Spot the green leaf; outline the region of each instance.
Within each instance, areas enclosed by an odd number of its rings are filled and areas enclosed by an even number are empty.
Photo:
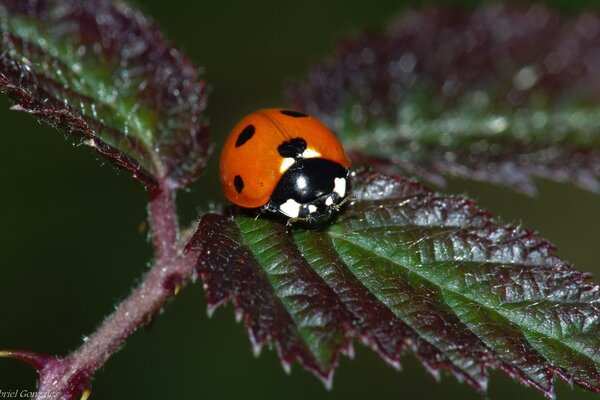
[[[384,172],[414,175],[437,185],[445,185],[445,176],[455,176],[503,185],[528,194],[536,194],[535,177],[573,183],[584,189],[600,193],[600,100],[597,82],[600,65],[595,55],[600,42],[598,15],[589,13],[565,17],[541,5],[523,6],[498,4],[481,6],[473,11],[436,7],[405,13],[383,34],[366,34],[344,41],[330,58],[312,69],[305,81],[290,85],[289,94],[295,106],[319,117],[337,132],[356,164],[365,164]]]
[[[297,360],[323,380],[329,383],[340,352],[348,352],[348,339],[356,337],[370,346],[392,365],[398,366],[403,349],[411,349],[428,369],[435,373],[442,367],[482,392],[487,388],[488,368],[501,369],[524,384],[537,388],[549,398],[553,398],[553,378],[557,376],[600,392],[600,288],[589,281],[589,275],[576,271],[555,255],[552,245],[523,228],[499,225],[471,201],[460,197],[441,195],[402,178],[371,173],[362,173],[353,177],[354,199],[332,225],[319,230],[289,229],[277,221],[240,215],[231,217],[209,214],[204,216],[187,248],[200,251],[197,270],[204,280],[210,310],[230,300],[236,304],[236,313],[245,320],[256,350],[269,340],[274,343],[284,364]]]
[[[200,80],[198,69],[165,40],[164,35],[139,12],[118,1],[105,0],[84,2],[73,0],[0,0],[0,91],[10,97],[16,104],[12,109],[28,113],[71,135],[83,138],[84,143],[94,148],[118,166],[126,169],[149,187],[155,187],[161,182],[173,189],[190,184],[204,165],[209,148],[207,127],[202,118],[206,103],[206,83]]]

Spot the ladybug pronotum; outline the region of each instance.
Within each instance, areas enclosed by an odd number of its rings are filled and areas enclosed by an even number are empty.
[[[347,198],[349,193],[348,181],[350,162],[341,144],[330,130],[316,118],[301,112],[282,109],[263,109],[247,115],[235,126],[224,144],[220,162],[221,180],[225,196],[236,205],[246,208],[257,208],[282,215],[290,222],[303,221],[311,225],[318,225],[328,220],[336,213]]]

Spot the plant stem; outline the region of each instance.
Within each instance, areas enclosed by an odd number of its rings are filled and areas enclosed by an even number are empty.
[[[59,399],[77,399],[89,386],[93,375],[125,342],[128,337],[140,327],[150,322],[157,314],[168,300],[176,294],[178,288],[190,281],[195,260],[193,252],[184,256],[178,241],[179,234],[173,193],[167,190],[150,194],[149,219],[152,229],[152,235],[156,258],[153,266],[140,283],[132,292],[100,326],[97,331],[87,338],[80,348],[64,358],[54,358],[40,369],[40,381],[38,387],[41,396],[50,392],[59,394]]]
[[[155,258],[159,263],[163,260],[173,259],[177,255],[179,231],[176,209],[174,201],[175,194],[170,190],[167,189],[151,192],[148,210],[148,217],[152,231],[152,238],[154,246]]]

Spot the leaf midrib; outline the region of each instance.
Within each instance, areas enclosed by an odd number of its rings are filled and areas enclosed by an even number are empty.
[[[336,234],[336,232],[329,230],[328,233],[334,239],[343,241],[353,246],[358,247],[371,254],[376,258],[379,258],[388,262],[416,275],[442,290],[445,290],[456,295],[464,297],[472,301],[493,312],[497,312],[511,322],[520,328],[522,324],[525,325],[525,329],[532,331],[540,335],[545,336],[564,344],[570,349],[583,356],[591,360],[595,363],[600,363],[600,360],[595,360],[590,356],[582,352],[578,349],[566,343],[562,341],[568,338],[573,335],[566,335],[558,338],[534,327],[522,323],[521,320],[515,321],[513,315],[501,309],[496,309],[492,306],[486,303],[482,303],[480,299],[472,297],[472,295],[461,293],[449,287],[442,286],[437,282],[430,279],[426,276],[411,268],[399,264],[394,260],[390,258],[374,252],[371,248],[363,246],[362,244],[352,240],[347,236]],[[586,332],[578,332],[582,333]]]
[[[537,151],[558,144],[569,145],[586,148],[595,148],[600,142],[596,127],[600,121],[599,112],[600,108],[590,105],[584,105],[560,109],[530,105],[525,107],[527,114],[522,116],[510,112],[492,113],[485,112],[474,113],[472,108],[463,109],[459,108],[447,110],[443,114],[436,116],[423,115],[410,119],[404,119],[396,123],[376,121],[371,120],[366,127],[357,128],[364,135],[365,128],[373,134],[365,136],[371,140],[359,141],[359,146],[349,140],[348,146],[360,150],[376,145],[383,153],[396,154],[400,145],[401,150],[408,150],[407,144],[418,142],[424,145],[439,145],[449,148],[461,147],[468,150],[468,145],[477,142],[484,141],[491,145],[513,140],[516,144],[523,143],[524,139],[531,141]],[[547,119],[544,126],[536,126],[531,120],[533,116]],[[529,123],[528,136],[519,135],[523,123]],[[351,126],[347,138],[355,139]],[[450,126],[455,126],[449,131]],[[554,131],[548,131],[554,127]]]
[[[430,334],[424,331],[410,321],[400,317],[392,310],[386,302],[381,300],[377,294],[369,288],[363,285],[364,289],[371,294],[387,309],[398,319],[404,324],[416,332],[422,340],[435,349],[446,356],[452,361],[454,366],[457,370],[462,371],[466,376],[470,376],[470,372],[453,362],[455,361],[465,361],[453,354],[445,351],[432,339]],[[330,248],[337,256],[341,263],[345,266],[347,271],[355,276],[360,283],[361,279],[357,277],[347,265],[347,263],[341,258],[333,245],[332,238],[328,238],[328,244]],[[312,264],[317,261],[321,258],[313,259],[310,261],[305,258],[306,261],[313,269]],[[315,271],[323,279],[325,279],[319,272]],[[298,243],[294,234],[294,241]]]
[[[288,272],[284,271],[276,271],[273,269],[281,269],[281,263],[273,262],[264,265],[262,261],[266,257],[272,257],[265,253],[272,251],[276,251],[277,243],[277,231],[271,229],[267,226],[256,224],[252,224],[250,228],[244,229],[243,224],[236,220],[236,225],[241,234],[243,245],[247,247],[259,263],[261,267],[265,272],[269,283],[276,294],[279,301],[289,315],[299,337],[321,368],[327,369],[327,354],[322,354],[318,341],[313,338],[314,333],[310,329],[319,328],[319,325],[313,325],[311,320],[301,316],[308,306],[307,305],[296,308],[290,304],[290,300],[301,295],[297,294],[285,293],[280,284],[276,282],[275,278],[287,276]],[[265,268],[266,265],[274,266],[276,264],[275,268]],[[265,235],[264,229],[267,228],[268,232]],[[271,240],[276,243],[270,243]]]

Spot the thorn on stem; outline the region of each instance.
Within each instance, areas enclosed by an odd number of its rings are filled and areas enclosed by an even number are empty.
[[[20,361],[24,362],[30,365],[39,372],[54,358],[43,354],[28,351],[14,350],[4,350],[0,352],[0,357],[7,358],[11,358]]]
[[[88,400],[91,395],[91,389],[88,388],[83,392],[80,400]]]

